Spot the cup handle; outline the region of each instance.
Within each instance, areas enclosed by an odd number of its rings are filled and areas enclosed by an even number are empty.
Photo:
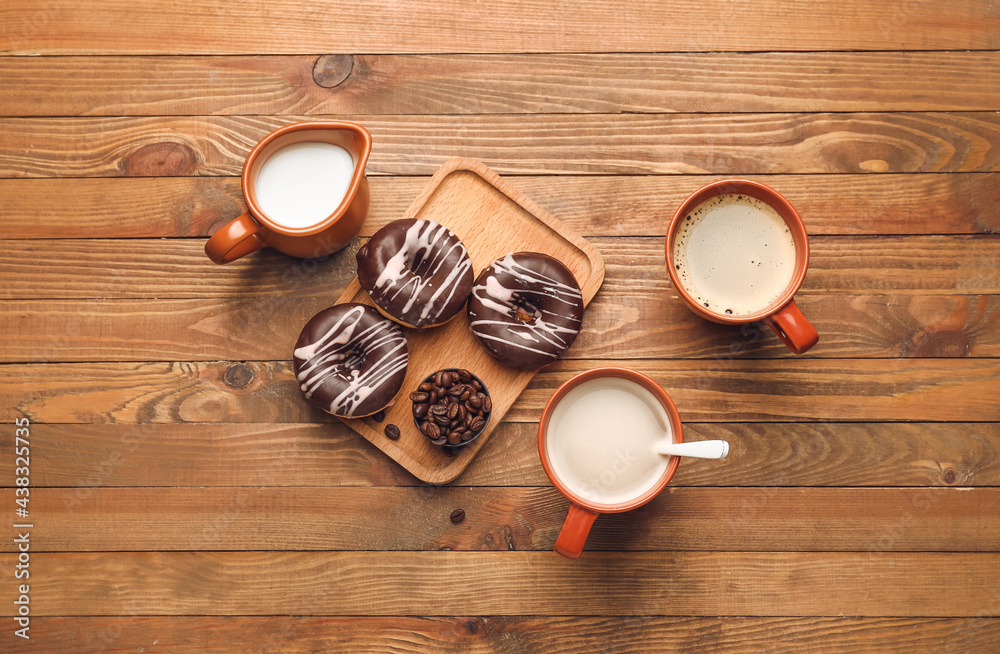
[[[793,300],[789,302],[775,313],[763,319],[768,324],[782,342],[795,354],[803,354],[817,343],[819,339],[818,333],[814,327],[802,314]]]
[[[247,212],[227,224],[212,235],[206,244],[205,251],[209,258],[216,264],[225,264],[247,255],[266,246],[259,234],[262,228],[251,216],[250,212]]]
[[[568,513],[554,547],[555,551],[565,557],[573,559],[579,558],[590,530],[598,514],[571,504]]]

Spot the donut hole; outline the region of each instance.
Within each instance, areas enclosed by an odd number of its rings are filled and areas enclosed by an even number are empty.
[[[509,312],[510,317],[524,324],[533,325],[541,315],[541,311],[533,303],[526,299],[515,293],[511,298],[511,308]]]
[[[350,344],[348,350],[344,353],[343,366],[349,370],[359,370],[363,368],[367,358],[366,351],[357,344]]]

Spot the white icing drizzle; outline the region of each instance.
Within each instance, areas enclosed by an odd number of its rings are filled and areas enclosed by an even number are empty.
[[[448,247],[435,248],[439,242],[453,236],[452,232],[437,222],[425,219],[418,219],[407,230],[403,245],[388,261],[376,280],[372,294],[383,306],[393,301],[402,294],[406,300],[402,310],[403,317],[407,315],[418,301],[424,301],[418,318],[413,324],[418,327],[438,323],[444,310],[454,296],[464,275],[471,270],[472,263],[463,244],[457,239]],[[439,272],[451,254],[459,251],[460,262],[449,270],[438,288],[426,299],[420,297],[426,289],[432,288]],[[419,276],[412,272],[415,256],[423,249],[428,270]]]
[[[407,366],[408,358],[405,338],[396,326],[386,329],[386,321],[381,321],[356,334],[365,310],[359,306],[350,309],[324,334],[316,342],[294,349],[294,356],[304,361],[296,376],[302,390],[307,398],[311,398],[315,390],[332,376],[348,386],[330,403],[329,412],[339,416],[352,417],[357,407],[379,387]],[[383,346],[390,346],[388,350],[363,373],[358,369],[352,369],[348,372],[332,369],[331,365],[344,361],[359,350],[370,353]]]
[[[480,338],[505,343],[509,346],[540,354],[555,359],[580,331],[580,320],[571,314],[572,307],[582,305],[582,296],[579,288],[561,282],[517,263],[512,253],[508,253],[505,257],[493,263],[483,283],[474,285],[472,293],[482,304],[487,313],[481,316],[477,314],[470,324],[472,329]],[[566,311],[552,312],[552,302],[531,302],[536,306],[534,323],[511,324],[508,317],[518,309],[514,295],[521,297],[541,295],[565,305]],[[496,325],[506,329],[507,335],[514,335],[525,341],[541,345],[549,342],[557,352],[543,350],[509,338],[491,335],[478,328],[488,325]],[[527,283],[541,285],[542,292],[524,289],[510,289],[503,286],[496,276],[501,274],[509,274],[522,279]],[[576,325],[564,327],[554,323],[553,318],[560,318]],[[548,309],[542,309],[542,304],[549,304]]]

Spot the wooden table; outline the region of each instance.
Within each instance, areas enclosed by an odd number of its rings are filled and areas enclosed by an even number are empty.
[[[288,2],[6,0],[0,12],[0,365],[2,566],[0,650],[63,652],[241,651],[704,652],[999,651],[1000,637],[1000,8],[990,0],[606,2]],[[478,158],[597,245],[607,264],[606,282],[587,314],[585,330],[565,359],[540,372],[467,472],[447,487],[423,485],[342,424],[308,407],[291,378],[290,348],[303,322],[338,296],[353,274],[354,246],[323,262],[295,260],[268,250],[221,268],[202,254],[206,236],[243,211],[238,175],[250,146],[276,126],[320,116],[357,120],[373,131],[375,146],[368,167],[374,201],[363,237],[402,213],[440,164],[455,156]],[[599,519],[581,560],[569,562],[551,551],[568,503],[549,484],[538,461],[534,436],[542,405],[556,386],[578,371],[605,364],[629,366],[656,378],[677,401],[689,439],[726,438],[733,450],[725,462],[684,461],[669,491],[639,511]],[[709,181],[738,174],[773,185],[798,207],[812,236],[812,262],[798,301],[822,336],[807,356],[791,356],[769,332],[720,327],[693,317],[668,284],[663,256],[665,222],[685,195]],[[16,505],[15,419],[30,420],[30,502]],[[14,635],[20,594],[28,595],[30,642]],[[18,535],[28,533],[28,567],[19,568]]]

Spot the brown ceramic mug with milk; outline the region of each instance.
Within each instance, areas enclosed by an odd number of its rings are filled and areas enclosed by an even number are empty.
[[[658,453],[658,449],[663,443],[680,444],[683,440],[681,421],[676,408],[667,393],[650,378],[630,369],[607,367],[585,371],[565,382],[548,401],[539,424],[538,447],[543,468],[555,487],[570,500],[569,511],[555,545],[556,552],[569,558],[578,558],[593,524],[599,514],[629,511],[649,502],[667,486],[678,468],[679,458]]]
[[[768,324],[787,347],[796,354],[802,354],[816,344],[819,338],[817,331],[799,310],[793,298],[805,278],[809,257],[808,238],[803,221],[790,202],[770,187],[750,180],[728,179],[706,185],[687,198],[676,211],[667,229],[666,254],[668,273],[677,292],[695,313],[709,320],[724,324],[741,324],[761,320]]]
[[[265,247],[272,247],[286,254],[303,258],[322,256],[342,249],[359,233],[369,208],[369,191],[365,168],[372,144],[371,134],[361,125],[340,121],[315,121],[292,124],[275,130],[259,142],[248,155],[242,173],[242,188],[248,211],[215,232],[206,244],[206,253],[214,263],[227,263]]]

